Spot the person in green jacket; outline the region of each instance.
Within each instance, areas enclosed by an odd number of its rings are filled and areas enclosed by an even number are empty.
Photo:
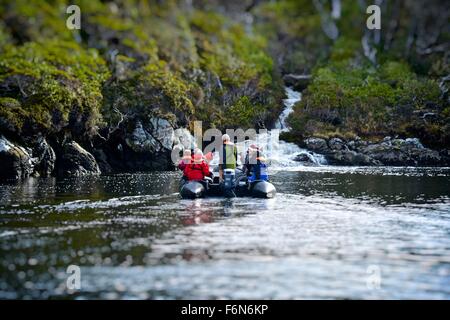
[[[235,170],[236,168],[238,151],[236,146],[232,143],[229,135],[225,133],[222,137],[222,143],[223,141],[222,150],[222,162],[219,166],[219,173],[220,179],[223,179],[223,170],[226,169],[231,169]]]

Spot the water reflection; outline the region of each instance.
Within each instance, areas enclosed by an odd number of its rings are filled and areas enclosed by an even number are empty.
[[[276,172],[272,176],[279,193],[277,198],[268,200],[245,198],[231,199],[211,198],[192,201],[181,200],[177,192],[179,173],[128,174],[60,180],[50,179],[30,179],[21,184],[0,185],[0,298],[36,298],[57,297],[80,298],[375,298],[450,298],[450,169],[420,169],[338,168],[327,168],[306,168],[302,171]],[[71,296],[65,288],[65,269],[70,263],[82,266],[82,290]],[[366,284],[367,267],[379,266],[382,276],[381,290],[369,290]]]
[[[186,205],[185,213],[183,213],[179,216],[184,226],[195,225],[202,223],[209,223],[214,221],[214,210],[202,204],[202,199],[198,199],[193,201],[189,201]]]
[[[347,198],[355,198],[373,201],[383,205],[406,203],[426,203],[430,201],[446,201],[450,196],[450,170],[446,170],[448,175],[429,176],[427,175],[420,176],[396,175],[376,175],[360,173],[344,174],[337,172],[281,172],[277,173],[277,189],[286,190],[295,188],[297,192],[307,195],[317,194],[328,195],[332,196],[337,195]]]

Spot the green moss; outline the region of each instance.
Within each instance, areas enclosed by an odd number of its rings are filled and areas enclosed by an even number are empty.
[[[242,127],[246,128],[248,127],[252,127],[252,125],[255,121],[255,117],[257,114],[257,106],[251,103],[250,99],[246,96],[242,96],[227,110],[226,117],[226,121],[225,125],[228,127]]]
[[[382,136],[396,133],[403,134],[403,124],[409,122],[415,110],[425,109],[427,103],[440,104],[440,93],[437,83],[431,80],[418,78],[404,63],[388,61],[379,69],[355,66],[347,62],[342,61],[327,68],[320,68],[315,71],[313,82],[304,93],[303,100],[295,109],[294,113],[289,120],[291,125],[298,134],[307,135],[326,135],[338,131],[342,134],[356,134],[367,137]]]
[[[3,12],[10,17],[14,17],[16,22],[13,26],[15,30],[16,36],[21,42],[25,40],[38,41],[42,39],[56,39],[69,40],[73,39],[74,32],[66,28],[66,20],[67,16],[66,11],[67,6],[66,1],[62,0],[43,1],[37,0],[19,0],[13,1],[1,0],[0,7],[4,8]]]
[[[87,119],[87,126],[94,126],[101,121],[98,112],[102,100],[101,89],[102,83],[110,76],[106,65],[95,50],[84,50],[73,42],[66,42],[49,41],[42,43],[29,42],[20,47],[8,47],[0,57],[0,82],[17,82],[21,89],[15,98],[21,102],[22,115],[28,115],[31,121],[44,128],[50,130],[57,124],[50,121],[57,113],[62,118],[57,121],[68,121],[69,113],[73,111],[84,114]]]
[[[157,113],[166,114],[174,114],[180,117],[184,116],[185,118],[193,114],[194,110],[193,104],[189,98],[191,88],[188,83],[178,76],[170,71],[167,65],[163,60],[156,63],[151,63],[129,75],[127,79],[115,82],[109,86],[104,88],[104,96],[105,98],[103,112],[107,121],[113,124],[116,120],[117,115],[114,109],[116,108],[123,113],[136,115],[144,119]]]
[[[146,38],[150,36],[154,39],[159,50],[158,49],[159,58],[167,62],[172,70],[178,71],[184,73],[189,73],[191,70],[199,68],[199,59],[197,51],[195,39],[187,18],[185,15],[174,12],[170,17],[152,17],[148,18],[149,26],[146,30]]]
[[[168,100],[170,106],[176,110],[178,110],[188,114],[192,114],[194,110],[191,102],[188,97],[189,85],[172,73],[167,69],[164,62],[161,62],[157,64],[151,64],[146,67],[142,76],[142,80],[147,81],[151,87],[162,92]]]
[[[13,132],[20,133],[21,129],[23,126],[25,120],[28,116],[27,112],[21,108],[20,102],[15,99],[7,97],[2,97],[0,100],[0,121],[4,123],[6,128]]]
[[[195,10],[190,19],[190,24],[191,22],[192,27],[203,33],[215,35],[215,36],[221,33],[225,24],[227,21],[223,16],[214,12],[206,12]]]
[[[6,45],[11,44],[12,40],[3,23],[4,22],[0,22],[0,53],[1,53]]]
[[[331,57],[330,55],[331,62],[337,62],[344,61],[349,59],[353,59],[358,52],[361,47],[361,44],[358,40],[341,37],[334,44],[331,50]]]
[[[384,63],[380,68],[380,75],[382,79],[386,81],[393,86],[396,87],[397,85],[400,86],[404,81],[412,79],[416,76],[414,74],[411,70],[408,64],[404,62],[390,61]]]
[[[227,20],[226,18],[215,13],[210,13],[195,11],[190,20],[191,26],[194,29],[199,49],[200,61],[203,68],[212,72],[218,76],[223,84],[233,86],[240,86],[252,79],[258,79],[261,87],[267,87],[272,81],[272,73],[273,67],[272,60],[265,51],[266,45],[266,41],[263,37],[256,35],[250,35],[246,34],[242,26]]]
[[[89,18],[90,22],[114,31],[128,31],[132,29],[133,25],[131,21],[125,21],[121,19],[118,17],[102,15],[94,15]]]

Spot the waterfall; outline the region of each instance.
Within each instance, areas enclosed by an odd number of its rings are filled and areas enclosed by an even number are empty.
[[[289,131],[290,128],[288,126],[286,122],[287,119],[289,115],[293,112],[293,108],[295,104],[301,100],[301,93],[296,91],[289,87],[286,87],[285,90],[287,97],[287,99],[284,99],[283,102],[285,108],[280,115],[280,116],[276,124],[276,129],[278,129],[282,131],[283,132]]]
[[[236,144],[238,149],[238,165],[242,164],[243,158],[248,148],[252,144],[257,144],[261,149],[263,154],[268,160],[271,170],[293,170],[304,167],[306,165],[325,165],[326,161],[324,156],[301,148],[295,144],[279,140],[279,132],[288,132],[290,129],[286,122],[287,118],[293,111],[294,105],[301,100],[301,93],[286,86],[285,90],[287,98],[283,100],[284,108],[273,130],[266,132],[257,134],[255,140],[247,140]],[[180,130],[180,137],[176,140],[185,147],[193,145],[194,139],[187,129]],[[210,164],[214,166],[219,163],[219,153],[215,152],[214,157]]]
[[[258,145],[268,160],[271,168],[277,170],[293,169],[306,166],[304,165],[323,165],[327,163],[323,155],[317,154],[301,148],[295,144],[284,141],[278,139],[280,132],[288,132],[290,129],[286,122],[289,115],[293,112],[294,105],[301,100],[301,93],[287,86],[285,90],[287,98],[282,101],[285,107],[275,125],[275,129],[268,132],[258,134],[255,141],[248,140],[237,144],[239,152],[245,154],[245,152],[250,145],[254,143]]]
[[[324,156],[317,154],[301,148],[296,144],[283,141],[278,138],[280,130],[278,128],[265,133],[258,134],[255,141],[247,140],[237,144],[238,150],[240,153],[245,154],[245,152],[252,143],[257,144],[266,158],[267,158],[271,169],[279,170],[288,169],[294,169],[300,167],[304,167],[305,164],[310,165],[322,165],[327,163]],[[301,161],[297,160],[300,158],[304,160]]]
[[[266,137],[259,137],[263,140],[272,140],[269,144],[270,146],[267,151],[268,157],[271,161],[272,166],[276,168],[294,168],[304,166],[305,160],[308,159],[307,163],[314,165],[323,165],[327,163],[323,155],[317,154],[301,148],[294,143],[290,143],[270,137],[269,139]],[[300,101],[302,97],[300,92],[296,91],[289,87],[286,87],[285,90],[287,98],[283,100],[285,108],[282,112],[276,124],[276,129],[282,132],[288,132],[290,129],[286,122],[289,115],[294,111],[293,109],[296,103]],[[279,134],[274,130],[268,134],[270,135]],[[299,159],[303,159],[300,163]]]

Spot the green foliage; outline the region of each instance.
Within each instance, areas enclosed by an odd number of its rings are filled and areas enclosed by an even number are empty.
[[[75,111],[86,116],[86,125],[92,127],[101,121],[98,111],[102,100],[101,89],[102,83],[110,76],[105,63],[94,50],[84,50],[73,42],[59,42],[51,40],[43,43],[29,42],[20,47],[9,46],[0,57],[0,83],[11,83],[18,87],[14,97],[21,102],[21,106],[14,106],[19,118],[26,117],[29,121],[47,130],[60,123],[68,121],[70,111]],[[55,114],[59,114],[58,123],[52,122]],[[25,119],[20,119],[18,123],[23,123]],[[2,104],[2,109],[6,107]]]
[[[6,45],[11,43],[12,39],[11,38],[7,32],[3,23],[0,20],[0,53],[1,53]]]
[[[188,84],[169,70],[166,63],[160,62],[146,65],[143,69],[139,69],[127,77],[127,79],[115,82],[104,89],[104,93],[105,99],[103,112],[107,120],[111,122],[116,121],[115,108],[122,113],[136,115],[144,119],[156,113],[163,114],[172,114],[190,116],[194,111],[193,104],[189,98],[190,88]]]
[[[68,30],[65,25],[67,17],[66,10],[68,3],[64,0],[20,0],[14,1],[0,0],[0,86],[10,89],[0,92],[0,97],[16,99],[18,104],[2,103],[0,113],[2,131],[5,123],[11,123],[17,133],[25,126],[38,130],[57,131],[67,127],[73,129],[73,120],[87,132],[95,131],[96,126],[116,125],[120,112],[144,117],[157,113],[173,118],[185,126],[192,120],[201,119],[212,125],[236,125],[254,126],[256,121],[268,121],[275,116],[267,110],[280,103],[281,96],[273,83],[281,80],[273,77],[274,66],[272,59],[266,52],[267,40],[264,35],[246,32],[242,25],[219,13],[199,10],[183,11],[177,1],[153,2],[137,0],[102,1],[98,0],[77,0],[72,3],[82,8],[81,30]],[[245,93],[252,95],[251,103],[240,99]],[[229,109],[237,111],[231,122]],[[251,116],[252,112],[258,108],[258,116]]]
[[[403,123],[412,117],[415,110],[423,109],[427,103],[439,104],[440,91],[436,82],[426,79],[419,78],[403,63],[388,61],[377,70],[370,67],[357,67],[345,62],[336,63],[331,67],[318,69],[315,73],[313,82],[304,93],[303,100],[295,109],[294,113],[289,120],[293,129],[302,135],[326,135],[332,132],[339,132],[343,134],[356,134],[367,137],[376,137],[394,133],[405,134]]]
[[[340,35],[336,41],[329,40],[323,31],[324,18],[311,0],[262,1],[252,8],[256,20],[254,29],[249,31],[233,12],[219,13],[213,2],[206,10],[195,4],[187,11],[179,1],[161,1],[120,0],[116,1],[82,0],[73,1],[82,7],[82,31],[70,31],[65,26],[67,0],[35,0],[0,1],[0,98],[0,130],[6,123],[17,132],[26,125],[57,131],[70,124],[71,116],[89,132],[98,126],[117,123],[118,112],[145,117],[157,113],[171,117],[183,125],[197,119],[206,121],[206,125],[225,127],[230,126],[251,127],[262,121],[268,124],[277,117],[281,107],[281,78],[275,69],[285,73],[313,73],[313,80],[290,119],[295,135],[343,135],[381,136],[387,134],[414,134],[414,127],[438,137],[446,129],[442,123],[448,118],[448,106],[443,99],[438,84],[439,79],[449,73],[448,56],[433,52],[422,59],[411,50],[409,55],[404,54],[408,31],[407,13],[402,12],[394,38],[388,46],[377,45],[377,63],[368,62],[363,53],[361,43],[365,20],[364,8],[351,2],[342,2],[341,18],[335,21]],[[445,120],[437,123],[416,123],[415,115],[431,108]],[[443,44],[449,37],[444,32],[438,42]],[[330,2],[321,2],[326,10],[331,10]]]
[[[439,78],[448,74],[448,56],[436,53],[420,57],[411,49],[408,55],[405,54],[410,12],[406,9],[398,19],[399,24],[393,39],[383,38],[388,27],[383,27],[381,43],[373,47],[377,50],[377,63],[368,60],[364,55],[362,43],[365,27],[365,8],[352,2],[342,2],[341,18],[335,20],[340,35],[335,41],[325,40],[319,12],[305,3],[302,11],[300,1],[296,4],[288,0],[262,4],[254,11],[261,15],[261,29],[277,46],[277,40],[281,38],[288,47],[272,48],[276,55],[282,55],[284,59],[281,69],[287,73],[313,73],[313,81],[303,93],[303,100],[294,108],[294,112],[288,119],[293,130],[289,138],[315,135],[326,137],[336,135],[343,137],[357,135],[370,138],[375,138],[387,135],[417,136],[427,143],[434,139],[444,144],[447,117],[445,111],[448,104],[439,89]],[[438,119],[433,121],[424,121],[420,115],[429,112],[437,115]],[[385,21],[389,21],[392,8],[391,4],[386,4],[384,9],[388,17]],[[322,3],[326,11],[331,11],[330,2]],[[443,33],[440,43],[448,39],[448,33]],[[314,38],[308,38],[312,34]]]
[[[7,97],[2,97],[0,100],[0,121],[4,122],[4,126],[11,132],[20,132],[21,129],[24,123],[24,119],[28,116],[28,112],[21,108],[20,102],[15,99]]]
[[[244,127],[251,127],[255,120],[255,116],[257,115],[257,109],[247,96],[242,96],[228,109],[226,115],[227,115],[226,119],[226,123],[227,127],[238,127],[240,123],[240,125]]]
[[[66,28],[66,11],[67,3],[63,0],[42,1],[38,0],[18,0],[12,1],[4,0],[0,0],[1,14],[3,15],[7,14],[8,18],[13,20],[11,27],[16,35],[18,42],[33,41],[38,41],[42,39],[48,40],[52,39],[69,40],[73,39],[73,33]]]
[[[355,58],[355,55],[357,55],[361,45],[359,41],[352,39],[344,37],[340,37],[334,44],[331,50],[331,54],[330,58],[331,62],[337,62],[344,61]]]
[[[263,35],[268,41],[269,50],[276,59],[282,58],[280,68],[282,72],[291,73],[302,73],[307,72],[319,61],[326,58],[328,50],[326,48],[330,42],[323,33],[321,27],[321,18],[319,13],[314,6],[312,1],[304,0],[287,0],[283,1],[273,1],[263,2],[252,11],[259,22],[255,25],[259,34]]]
[[[207,12],[195,11],[190,20],[199,48],[200,61],[203,68],[216,74],[224,85],[235,86],[240,86],[255,78],[259,79],[259,87],[264,88],[271,84],[273,67],[272,60],[265,51],[266,43],[263,37],[255,35],[251,36],[245,33],[243,27],[226,19],[226,18],[215,13]]]
[[[406,81],[410,81],[415,78],[415,74],[411,70],[408,64],[404,62],[390,61],[384,63],[380,68],[380,77],[385,81],[395,88],[401,88]]]

